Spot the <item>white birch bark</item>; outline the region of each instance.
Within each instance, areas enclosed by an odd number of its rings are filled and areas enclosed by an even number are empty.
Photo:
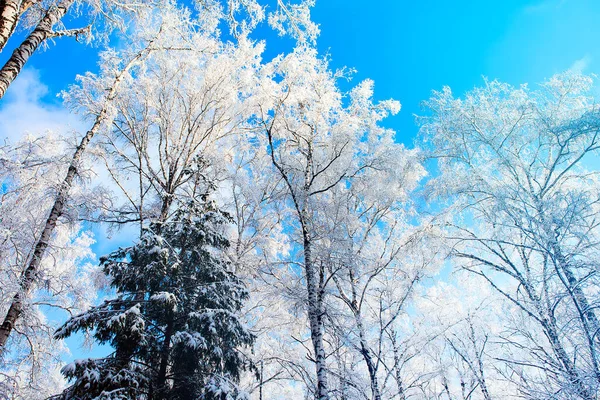
[[[0,328],[0,354],[4,349],[9,337],[22,313],[24,302],[30,296],[35,284],[38,271],[46,250],[49,245],[53,232],[69,198],[69,193],[84,154],[90,142],[107,120],[111,103],[117,95],[120,84],[129,70],[141,60],[148,51],[148,46],[131,59],[117,75],[105,100],[104,106],[96,118],[92,127],[81,140],[74,153],[65,177],[59,189],[43,230],[33,249],[32,254],[25,267],[19,283],[20,288],[13,298],[12,302]]]
[[[31,56],[46,40],[54,35],[53,26],[62,19],[74,2],[74,0],[64,0],[59,3],[51,6],[39,23],[23,42],[14,50],[11,56],[0,71],[0,99],[4,96],[8,88],[21,71]],[[75,33],[80,33],[83,31],[72,31]],[[2,37],[0,37],[0,45],[2,45]]]

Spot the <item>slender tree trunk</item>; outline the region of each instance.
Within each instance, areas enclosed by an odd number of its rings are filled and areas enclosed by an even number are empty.
[[[372,400],[381,400],[381,396],[379,387],[376,368],[374,363],[369,349],[364,336],[364,328],[361,322],[357,322],[360,336],[361,353],[366,363],[369,374],[371,386],[372,396]]]
[[[323,341],[324,330],[323,323],[322,295],[321,290],[317,283],[317,277],[312,256],[312,237],[308,225],[310,218],[307,203],[312,179],[310,175],[313,171],[312,154],[310,150],[307,156],[307,164],[304,174],[304,186],[301,194],[293,187],[285,170],[276,160],[271,127],[266,131],[269,142],[271,160],[285,181],[293,200],[302,231],[304,259],[304,270],[307,286],[307,309],[314,353],[317,378],[317,391],[314,396],[318,400],[329,400],[329,394],[325,351]],[[298,196],[302,194],[302,200]]]
[[[398,396],[399,400],[406,400],[406,396],[403,382],[401,374],[401,370],[400,366],[401,364],[401,360],[398,346],[396,340],[396,332],[392,329],[390,334],[390,338],[392,346],[393,354],[395,369],[395,378],[397,386],[398,392]]]
[[[302,223],[304,252],[305,272],[307,282],[308,306],[308,314],[311,332],[311,337],[314,350],[317,378],[317,388],[316,399],[321,400],[329,400],[327,372],[323,339],[323,315],[321,301],[318,294],[317,279],[312,258],[312,245],[311,236],[305,224]],[[301,218],[306,221],[305,214]]]
[[[12,302],[0,328],[0,354],[2,353],[13,329],[23,310],[23,302],[28,298],[36,280],[40,265],[58,220],[62,216],[64,208],[69,196],[69,192],[72,185],[82,158],[90,142],[106,120],[110,104],[117,95],[118,88],[125,75],[143,56],[149,48],[148,46],[144,51],[138,53],[117,75],[105,101],[104,107],[98,115],[92,127],[81,140],[73,156],[65,177],[61,184],[43,230],[33,249],[33,253],[20,279],[19,289],[13,298]]]
[[[174,314],[172,309],[168,316],[168,321],[165,330],[163,342],[160,352],[160,358],[159,371],[156,382],[156,393],[154,397],[150,397],[149,400],[168,400],[167,395],[168,391],[166,386],[167,380],[168,365],[170,356],[172,335],[173,335],[174,323]],[[167,219],[169,210],[171,206],[173,198],[173,193],[168,193],[163,198],[161,209],[161,213],[158,220],[162,229],[162,225]],[[143,295],[139,300],[139,301],[143,301]],[[156,233],[162,233],[160,231]]]
[[[381,400],[381,396],[377,376],[377,369],[367,342],[365,328],[362,319],[361,311],[359,308],[356,284],[353,272],[350,269],[349,276],[351,285],[352,297],[351,306],[355,321],[358,331],[361,350],[362,355],[367,367],[370,379],[370,383],[372,394],[372,400]]]
[[[484,400],[492,400],[492,398],[489,392],[485,378],[484,371],[483,361],[481,357],[482,356],[478,356],[478,367],[479,373],[477,378],[484,398]]]
[[[169,316],[169,320],[166,327],[165,331],[164,338],[161,350],[160,357],[159,373],[157,379],[157,400],[168,400],[167,395],[166,378],[168,366],[170,352],[171,346],[171,341],[173,333],[174,317],[172,311]]]
[[[14,51],[9,59],[0,71],[0,99],[4,96],[9,86],[21,71],[31,56],[45,40],[52,36],[53,32],[52,29],[55,24],[62,19],[74,2],[74,0],[63,0],[56,5],[52,5],[35,28],[23,42]]]
[[[484,400],[492,400],[492,398],[489,392],[487,384],[484,373],[484,368],[483,361],[481,355],[477,355],[478,371],[477,378]]]
[[[173,201],[174,196],[172,193],[168,193],[164,195],[161,210],[159,217],[159,221],[162,223],[166,221],[169,215],[169,211]]]
[[[452,397],[449,388],[448,384],[448,380],[445,375],[442,378],[442,384],[445,392],[448,398],[448,400],[452,400]]]
[[[83,138],[76,150],[74,154],[66,176],[59,188],[56,198],[42,232],[34,248],[33,254],[26,269],[20,279],[20,286],[19,290],[15,295],[5,318],[0,328],[0,350],[3,349],[17,320],[21,315],[23,307],[23,301],[28,297],[35,282],[36,278],[42,259],[47,248],[52,234],[56,226],[59,217],[62,216],[65,204],[68,199],[69,192],[76,174],[79,164],[87,146],[101,124],[101,119],[97,119],[93,127]]]
[[[263,396],[264,374],[264,369],[263,360],[261,360],[260,363],[260,371],[259,394],[259,400],[263,400]]]
[[[349,392],[348,387],[349,386],[345,378],[343,377],[347,376],[347,369],[340,353],[340,350],[343,346],[339,340],[339,338],[335,338],[337,339],[336,344],[335,356],[337,363],[338,371],[340,371],[340,375],[339,379],[340,383],[339,396],[339,400],[349,400],[350,398],[348,392]]]

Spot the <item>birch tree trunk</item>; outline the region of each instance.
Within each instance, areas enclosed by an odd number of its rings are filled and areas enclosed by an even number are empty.
[[[381,400],[381,396],[379,386],[377,375],[377,369],[367,342],[366,337],[365,329],[360,315],[356,312],[355,317],[359,335],[361,349],[361,353],[366,364],[369,373],[372,396],[372,400]]]
[[[323,341],[323,312],[315,268],[312,258],[312,243],[311,236],[304,222],[302,222],[302,227],[304,254],[305,273],[307,284],[308,310],[308,314],[311,332],[311,338],[314,350],[317,378],[317,388],[316,399],[321,400],[329,400],[329,395],[325,351]],[[306,222],[306,210],[303,210],[301,218]]]
[[[545,318],[541,320],[541,324],[544,328],[544,332],[550,343],[554,352],[560,363],[562,368],[570,382],[572,386],[576,389],[578,394],[585,400],[594,400],[595,397],[590,393],[579,374],[568,355],[558,336],[558,330],[553,320]]]
[[[312,181],[310,175],[312,171],[312,152],[308,152],[303,186],[298,189],[293,186],[287,172],[280,163],[276,160],[273,142],[272,126],[266,130],[270,151],[270,156],[272,163],[286,183],[296,211],[302,232],[304,263],[304,270],[307,287],[307,310],[315,359],[317,379],[317,391],[314,397],[319,400],[329,400],[328,380],[323,336],[324,336],[322,296],[321,287],[318,283],[312,252],[313,243],[309,225],[310,217],[307,203],[310,196],[310,186]]]
[[[21,9],[22,7],[22,0],[0,0],[0,51],[4,48],[8,40],[14,31],[19,18],[22,13]]]
[[[381,394],[377,374],[377,366],[372,352],[368,343],[367,336],[360,305],[357,285],[357,281],[351,269],[349,269],[348,279],[350,283],[351,291],[351,299],[346,296],[338,279],[334,277],[333,279],[336,283],[341,296],[349,307],[353,315],[358,333],[360,347],[359,351],[364,360],[368,370],[372,395],[372,400],[381,400]]]
[[[17,24],[17,22],[21,13],[21,9],[22,1],[18,0],[2,0],[0,3],[0,50],[4,48],[8,39],[12,34]]]
[[[0,354],[2,353],[13,329],[23,310],[23,303],[29,296],[36,280],[40,265],[58,220],[62,216],[65,205],[68,200],[70,190],[82,158],[90,142],[107,118],[110,104],[117,95],[118,88],[126,73],[150,50],[148,46],[135,56],[117,75],[105,101],[104,106],[96,118],[92,127],[81,140],[74,153],[65,177],[60,186],[53,205],[42,232],[34,247],[32,255],[20,279],[19,289],[13,298],[12,302],[0,328]]]
[[[600,341],[600,336],[598,336],[600,329],[600,324],[593,308],[590,304],[586,295],[582,290],[580,282],[572,271],[568,261],[562,252],[560,246],[554,241],[551,245],[552,252],[551,256],[553,260],[557,274],[567,289],[569,294],[573,301],[578,312],[581,321],[584,328],[590,350],[592,364],[597,380],[600,381],[600,372],[598,362],[597,346]]]
[[[0,0],[0,51],[2,51],[15,30],[21,17],[32,5],[36,4],[40,0]]]
[[[5,95],[6,91],[12,82],[19,74],[30,57],[39,47],[46,40],[54,35],[52,28],[56,23],[62,19],[74,2],[74,0],[63,0],[56,5],[52,5],[35,28],[29,35],[13,52],[11,56],[0,71],[0,99]],[[2,46],[2,40],[3,36],[0,36],[0,46]],[[6,7],[2,12],[7,11]],[[0,34],[4,35],[4,30]],[[15,29],[13,24],[12,29]]]
[[[405,392],[404,385],[401,373],[401,357],[399,353],[399,346],[397,345],[396,334],[395,330],[392,329],[390,333],[390,338],[392,346],[394,363],[395,372],[394,377],[396,381],[398,393],[397,395],[399,400],[406,400],[406,396]]]

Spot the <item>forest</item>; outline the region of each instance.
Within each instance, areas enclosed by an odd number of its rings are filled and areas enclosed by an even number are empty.
[[[385,121],[402,111],[398,100],[377,100],[374,80],[353,80],[353,68],[332,68],[330,55],[317,50],[320,26],[310,18],[316,0],[4,0],[0,2],[0,47],[7,60],[0,70],[0,106],[34,54],[54,51],[61,41],[76,40],[101,52],[97,71],[82,72],[60,95],[60,100],[86,127],[76,132],[55,131],[17,132],[0,142],[0,400],[187,400],[311,400],[490,400],[511,399],[596,400],[600,398],[600,124],[597,77],[571,69],[530,85],[514,85],[487,78],[466,93],[454,94],[449,86],[432,90],[414,119],[417,135],[412,143],[403,143]],[[279,35],[292,45],[275,57],[264,57],[266,45]],[[96,255],[92,246],[101,240],[110,251]]]

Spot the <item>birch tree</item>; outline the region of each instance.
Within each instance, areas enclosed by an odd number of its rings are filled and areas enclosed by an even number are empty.
[[[148,59],[143,70],[124,84],[123,90],[114,102],[115,115],[111,126],[102,136],[96,151],[122,199],[118,206],[105,210],[102,220],[120,224],[135,222],[141,226],[150,219],[166,219],[174,201],[192,197],[201,184],[221,178],[224,164],[221,143],[239,133],[248,113],[246,103],[255,83],[254,73],[262,48],[246,41],[239,44],[223,43],[216,35],[216,28],[210,31],[191,21],[178,39],[162,51],[154,52]],[[95,92],[99,82],[94,78],[85,82],[86,92]]]
[[[28,252],[28,257],[23,260],[22,271],[18,280],[18,288],[14,291],[12,300],[0,327],[0,350],[4,351],[8,339],[23,311],[23,302],[30,296],[37,279],[39,269],[59,219],[63,216],[64,210],[67,205],[71,188],[80,169],[83,158],[89,144],[98,131],[102,129],[106,123],[110,123],[112,114],[112,103],[118,92],[119,86],[125,77],[130,73],[132,68],[138,65],[157,43],[154,42],[155,36],[148,40],[142,41],[137,49],[134,47],[129,54],[126,50],[123,54],[125,60],[123,64],[113,56],[105,65],[106,69],[105,91],[95,104],[98,108],[91,128],[81,139],[68,163],[68,167],[63,180],[57,190],[48,215],[38,237]]]
[[[76,210],[66,210],[70,218],[58,226],[51,239],[52,243],[47,256],[38,267],[36,280],[32,284],[32,296],[22,300],[22,317],[15,323],[13,334],[0,358],[0,393],[12,399],[41,399],[51,395],[54,388],[62,385],[62,380],[56,373],[60,358],[66,350],[62,342],[52,340],[52,332],[56,327],[55,318],[77,312],[88,305],[96,297],[93,283],[94,270],[89,264],[95,256],[89,247],[94,243],[93,237],[78,224]],[[43,216],[53,200],[53,194],[65,172],[64,158],[68,158],[71,148],[68,140],[53,133],[47,133],[42,137],[27,137],[16,143],[5,144],[0,150],[0,174],[2,185],[0,231],[0,253],[2,262],[0,270],[0,311],[6,313],[14,295],[19,290],[22,267],[43,227]],[[77,202],[91,201],[83,189],[82,182],[75,182],[72,193]],[[82,176],[86,177],[86,167],[82,166]]]
[[[0,70],[0,99],[4,96],[9,86],[22,70],[32,54],[47,45],[47,41],[67,36],[73,36],[78,40],[87,38],[88,42],[92,36],[92,21],[102,19],[106,22],[102,28],[98,22],[94,33],[97,40],[101,37],[106,38],[114,28],[125,29],[127,21],[135,20],[135,13],[148,7],[149,3],[135,0],[122,3],[109,1],[105,2],[101,1],[81,2],[74,0],[61,0],[48,3],[36,0],[26,1],[9,1],[3,3],[0,12],[0,50],[4,48],[8,39],[13,32],[19,20],[23,19],[26,24],[32,28],[22,43],[16,46],[8,60]],[[73,7],[89,10],[90,25],[73,28],[66,28],[60,23]]]
[[[301,48],[288,56],[277,59],[266,70],[271,78],[264,83],[258,105],[257,123],[263,134],[258,137],[267,149],[267,155],[271,161],[273,178],[280,182],[287,194],[287,204],[293,216],[285,229],[293,233],[293,242],[290,262],[301,267],[304,288],[303,303],[308,315],[311,343],[311,356],[316,368],[314,396],[319,399],[330,398],[329,376],[331,371],[326,362],[327,351],[324,339],[326,314],[325,301],[332,278],[337,271],[328,271],[323,254],[333,228],[326,217],[336,189],[352,185],[355,179],[370,170],[394,171],[389,177],[390,184],[381,190],[401,192],[398,186],[402,170],[393,170],[396,165],[389,155],[395,151],[392,132],[377,125],[389,113],[398,111],[399,105],[391,100],[377,104],[372,103],[372,83],[368,81],[360,84],[348,94],[349,105],[343,106],[342,93],[335,82],[344,72],[334,73],[328,69],[326,61],[318,58],[313,49]]]
[[[427,104],[432,115],[421,120],[423,134],[432,146],[440,168],[440,177],[432,182],[433,192],[455,203],[450,212],[462,216],[462,220],[447,218],[448,235],[454,242],[454,254],[464,268],[479,276],[519,310],[534,325],[513,326],[508,344],[528,348],[530,357],[507,360],[514,365],[527,366],[521,373],[523,394],[534,399],[552,394],[553,398],[595,398],[598,388],[598,323],[595,298],[598,288],[595,269],[597,245],[597,170],[591,161],[598,148],[598,111],[591,95],[592,81],[589,77],[567,73],[553,77],[534,91],[525,86],[516,88],[494,81],[467,94],[464,99],[455,99],[448,88],[436,93]]]
[[[407,310],[420,281],[435,269],[438,253],[435,241],[427,238],[426,230],[407,222],[411,213],[410,194],[424,173],[418,160],[418,151],[406,151],[403,146],[387,143],[386,167],[370,170],[355,179],[350,189],[340,188],[329,206],[330,226],[334,227],[324,256],[334,283],[327,306],[327,316],[333,328],[331,334],[341,336],[340,341],[349,347],[348,351],[357,352],[362,360],[363,368],[359,369],[361,377],[368,377],[370,392],[362,395],[366,398],[378,399],[389,398],[404,390],[398,375],[392,355]],[[356,387],[364,386],[359,380],[354,383]]]
[[[33,53],[48,45],[49,41],[67,36],[74,37],[78,41],[101,43],[108,40],[109,35],[116,29],[126,32],[137,13],[177,5],[177,0],[128,0],[123,2],[111,0],[56,0],[48,3],[37,0],[8,0],[0,4],[0,52],[5,46],[7,41],[13,33],[20,20],[32,28],[23,42],[15,47],[10,57],[0,70],[0,99],[3,97],[11,83],[19,74]],[[194,2],[200,13],[210,15],[213,22],[226,20],[231,33],[236,37],[246,37],[266,16],[270,26],[282,35],[290,35],[301,42],[314,42],[319,32],[317,25],[310,20],[310,9],[314,4],[314,0],[303,0],[299,2],[289,2],[278,0],[276,9],[267,13],[265,5],[254,0],[208,1],[198,0]],[[82,11],[87,15],[87,25],[66,29],[61,21],[69,14],[80,15]],[[181,7],[190,6],[182,2]]]

